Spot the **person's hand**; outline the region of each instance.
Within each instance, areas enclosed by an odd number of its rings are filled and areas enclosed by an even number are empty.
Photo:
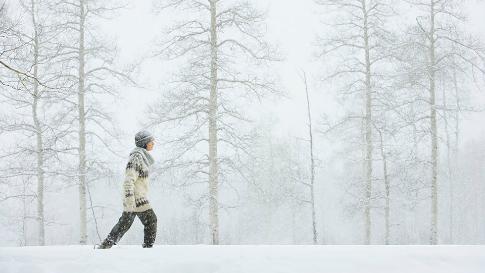
[[[134,211],[135,207],[135,198],[132,194],[131,196],[125,197],[123,204],[124,206],[125,211]]]

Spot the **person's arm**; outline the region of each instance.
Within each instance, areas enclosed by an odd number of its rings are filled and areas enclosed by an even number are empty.
[[[134,189],[135,191],[134,182],[138,179],[139,173],[139,156],[135,155],[130,158],[130,160],[127,165],[125,174],[124,187],[124,200],[123,205],[125,211],[133,211],[135,208],[135,200]]]

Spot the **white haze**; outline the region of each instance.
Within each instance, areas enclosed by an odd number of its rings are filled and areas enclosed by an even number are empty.
[[[118,97],[106,99],[104,107],[113,114],[119,127],[123,132],[121,140],[111,142],[122,157],[107,155],[111,162],[115,176],[98,181],[91,188],[94,206],[103,207],[96,211],[100,238],[106,236],[121,214],[121,185],[127,156],[134,144],[134,134],[141,129],[146,117],[148,108],[166,89],[166,83],[178,69],[177,63],[153,56],[157,41],[163,36],[163,30],[175,19],[168,11],[154,12],[152,0],[131,1],[111,19],[99,21],[99,29],[117,45],[120,65],[138,65],[134,78],[138,86],[118,84]],[[270,138],[285,144],[298,145],[306,153],[307,143],[298,139],[307,139],[306,103],[301,71],[305,70],[309,78],[309,88],[316,131],[324,114],[336,118],[340,108],[331,85],[322,81],[324,68],[334,64],[315,59],[315,36],[325,29],[320,22],[325,11],[311,0],[256,0],[256,6],[267,11],[267,39],[278,47],[285,59],[272,65],[273,72],[280,80],[278,84],[287,94],[286,98],[269,98],[260,104],[256,102],[248,107],[251,117],[255,117],[254,126],[271,125]],[[342,200],[344,195],[341,180],[346,174],[346,164],[338,159],[339,147],[343,144],[333,142],[319,133],[315,133],[316,155],[319,160],[316,177],[318,233],[325,244],[362,244],[362,226],[359,216],[350,216]],[[266,218],[260,213],[253,216],[248,207],[220,209],[221,243],[234,244],[311,244],[309,207],[301,206],[295,208],[296,217],[289,215],[293,208],[283,205],[280,211],[269,211]],[[159,232],[157,244],[178,244],[209,243],[204,219],[207,210],[203,211],[200,235],[194,236],[193,209],[186,203],[184,190],[169,188],[169,182],[175,178],[165,174],[152,180],[150,200],[159,218]],[[46,185],[46,219],[46,244],[72,244],[78,242],[79,226],[77,186],[64,186],[65,181],[56,181]],[[475,163],[466,169],[474,179],[485,178],[485,171],[482,167],[485,161],[485,112],[464,114],[461,131],[462,136],[460,147]],[[36,245],[36,222],[28,221],[26,243],[20,234],[20,202],[9,202],[0,211],[0,246],[28,244]],[[468,1],[469,29],[485,43],[485,1]],[[485,208],[473,207],[479,219],[474,220],[476,234],[460,236],[456,243],[467,244],[485,244]],[[426,234],[419,234],[410,239],[401,237],[405,232],[400,230],[402,223],[395,225],[394,244],[406,243],[419,244],[427,243]],[[137,244],[142,241],[142,225],[137,221],[123,239],[122,243]],[[89,210],[88,242],[97,243],[99,238]],[[479,87],[482,91],[473,93],[474,104],[485,106],[485,86],[482,79]],[[413,14],[401,18],[402,22],[389,22],[398,30],[402,24],[413,22]],[[156,147],[153,155],[158,162],[166,158],[167,154]],[[381,227],[376,227],[373,243],[383,243]],[[5,146],[10,145],[16,141],[6,136],[0,136]],[[227,192],[227,199],[232,202],[238,199],[232,193]],[[240,177],[234,176],[240,188],[244,183]],[[35,213],[34,201],[29,212]],[[376,220],[374,225],[379,226],[383,220]],[[485,199],[484,192],[478,193],[481,199]],[[376,213],[373,217],[378,218],[383,214]],[[446,223],[440,223],[445,231]],[[294,229],[289,228],[290,223],[294,225]],[[291,222],[291,216],[296,223]]]

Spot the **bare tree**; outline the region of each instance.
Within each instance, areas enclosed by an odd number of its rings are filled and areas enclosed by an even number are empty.
[[[310,183],[303,183],[310,188],[310,200],[312,220],[312,224],[313,244],[318,244],[317,223],[316,219],[315,198],[315,167],[314,146],[314,142],[312,124],[312,119],[308,86],[307,77],[305,72],[303,71],[301,76],[304,84],[305,90],[307,111],[308,133],[308,140],[310,147],[309,151],[310,153],[309,157],[310,159]]]
[[[53,7],[64,20],[62,28],[66,31],[62,41],[64,50],[61,54],[69,65],[65,76],[71,79],[72,89],[76,88],[73,98],[67,99],[76,110],[77,114],[72,116],[78,126],[77,135],[78,143],[77,147],[78,157],[77,175],[79,183],[80,224],[80,244],[87,244],[87,187],[90,181],[96,180],[106,169],[106,159],[99,159],[93,151],[89,152],[86,146],[87,142],[98,142],[110,152],[118,154],[106,140],[106,136],[115,141],[120,138],[118,131],[114,125],[111,115],[103,110],[102,104],[98,99],[104,95],[112,96],[116,94],[112,80],[134,83],[129,76],[130,70],[123,71],[116,68],[116,48],[109,46],[107,41],[103,41],[101,34],[97,32],[95,22],[108,18],[113,12],[122,6],[107,1],[79,0],[57,0]]]
[[[239,123],[250,120],[241,113],[241,107],[235,99],[240,98],[246,99],[255,98],[260,99],[266,94],[275,92],[272,77],[257,72],[262,70],[260,66],[274,60],[272,48],[264,41],[264,14],[256,10],[249,2],[203,0],[168,0],[159,5],[161,9],[173,8],[185,11],[184,20],[169,28],[165,35],[169,38],[161,43],[158,54],[173,59],[182,59],[188,64],[176,77],[170,90],[159,105],[152,107],[152,115],[151,126],[172,122],[185,129],[185,134],[169,137],[169,143],[175,147],[176,154],[167,160],[166,168],[175,167],[185,168],[187,175],[186,180],[198,183],[208,182],[209,221],[212,244],[219,244],[219,192],[222,178],[235,166],[234,157],[228,156],[229,151],[245,152],[249,136],[241,132]],[[207,152],[199,152],[205,148]]]
[[[55,116],[63,113],[57,110],[62,107],[61,102],[66,95],[62,86],[64,79],[59,75],[62,68],[58,59],[58,49],[55,38],[59,33],[58,29],[46,3],[35,0],[21,1],[20,4],[28,19],[11,32],[16,33],[16,38],[22,46],[16,49],[15,59],[16,63],[25,73],[15,73],[8,82],[15,83],[15,88],[9,88],[0,95],[15,107],[8,115],[0,118],[0,131],[12,133],[14,135],[24,135],[29,138],[17,144],[15,150],[4,153],[3,157],[12,162],[18,162],[15,158],[24,158],[25,162],[17,166],[13,164],[7,164],[12,167],[1,171],[9,173],[13,177],[35,178],[37,183],[35,198],[37,203],[37,214],[35,218],[38,226],[38,245],[45,245],[44,184],[46,178],[58,170],[51,167],[53,162],[60,162],[58,157],[63,151],[58,142],[66,135],[69,128],[62,119]],[[35,164],[27,164],[35,157]],[[29,140],[34,139],[34,144]]]
[[[44,143],[41,125],[38,114],[38,107],[40,95],[39,92],[39,85],[37,81],[34,80],[32,94],[33,99],[32,106],[32,116],[34,127],[36,142],[37,166],[37,206],[38,214],[39,236],[39,245],[45,245],[44,217],[44,154],[43,156],[44,148]],[[31,0],[30,3],[30,7],[23,6],[30,12],[32,24],[34,30],[32,35],[33,45],[33,59],[32,63],[33,67],[33,77],[38,80],[39,76],[39,54],[40,48],[39,33],[41,31],[37,16],[38,14],[38,8],[35,1]]]
[[[439,188],[438,174],[439,170],[439,114],[449,110],[445,104],[440,103],[439,92],[439,83],[444,80],[443,76],[452,68],[452,64],[458,62],[466,66],[473,71],[470,75],[477,73],[484,73],[483,63],[485,59],[485,52],[483,47],[477,39],[466,35],[463,25],[467,20],[462,11],[462,5],[461,1],[447,0],[442,1],[432,0],[414,1],[408,1],[423,14],[416,18],[416,25],[408,31],[406,48],[414,48],[422,53],[417,55],[422,65],[417,64],[416,60],[407,60],[414,68],[409,71],[415,75],[412,81],[413,86],[427,91],[427,96],[420,95],[418,100],[425,101],[428,113],[418,118],[428,122],[428,132],[430,140],[429,150],[430,180],[431,206],[430,221],[430,244],[437,244],[439,240],[438,226],[439,208],[438,200]],[[421,78],[417,71],[423,72]]]
[[[258,124],[254,130],[259,131],[251,142],[250,148],[251,152],[242,161],[240,165],[245,183],[241,188],[245,188],[244,193],[243,207],[239,212],[244,217],[239,225],[244,226],[243,230],[248,232],[245,238],[257,236],[264,242],[273,242],[275,234],[275,226],[285,226],[283,232],[286,234],[285,238],[291,238],[291,242],[295,244],[313,242],[314,232],[307,232],[313,228],[311,212],[309,215],[307,208],[311,208],[310,182],[311,178],[309,165],[310,161],[308,155],[308,144],[306,140],[292,137],[280,137],[275,131],[275,119],[271,118]],[[263,223],[258,219],[266,219]],[[255,231],[259,231],[256,235]]]
[[[338,65],[335,71],[331,72],[326,80],[339,79],[349,83],[342,87],[341,94],[361,100],[362,111],[354,111],[348,115],[356,118],[344,118],[348,121],[359,121],[358,116],[362,122],[361,131],[363,138],[364,186],[364,198],[362,203],[364,212],[364,244],[371,244],[371,215],[373,183],[373,163],[374,151],[373,128],[376,99],[376,94],[382,87],[382,69],[378,66],[390,56],[389,46],[392,39],[391,33],[384,27],[384,23],[391,14],[390,1],[380,0],[316,0],[317,4],[327,7],[335,16],[329,18],[334,21],[323,23],[332,27],[333,31],[320,35],[319,44],[320,44],[319,57],[328,59],[332,57],[338,56]]]

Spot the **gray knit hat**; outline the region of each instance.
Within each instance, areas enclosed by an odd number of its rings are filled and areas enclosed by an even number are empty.
[[[144,130],[139,132],[135,135],[135,143],[137,147],[146,148],[146,146],[149,142],[154,140],[154,138],[152,134],[149,132]]]

